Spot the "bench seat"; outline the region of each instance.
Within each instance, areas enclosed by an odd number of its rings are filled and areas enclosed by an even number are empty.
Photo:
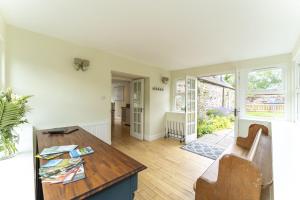
[[[220,158],[221,158],[226,154],[233,154],[243,158],[246,158],[248,153],[248,150],[245,149],[234,144],[233,144],[228,148],[227,148],[217,160],[212,163],[206,171],[202,174],[201,178],[206,181],[212,183],[217,181],[218,176],[219,162]]]
[[[272,143],[271,136],[268,135],[268,129],[261,125],[254,124],[249,127],[248,138],[237,138],[236,143],[227,148],[217,160],[211,164],[209,168],[204,172],[194,185],[194,189],[196,193],[196,200],[218,200],[218,191],[224,189],[226,193],[242,193],[247,192],[247,187],[243,186],[240,186],[238,182],[247,182],[247,179],[252,179],[253,185],[250,187],[255,187],[259,184],[261,189],[254,189],[248,191],[260,194],[253,194],[252,198],[260,199],[257,197],[260,196],[262,200],[270,196],[270,187],[272,184],[272,164],[271,147]],[[242,188],[230,188],[231,183],[237,187],[244,187]],[[229,200],[234,200],[234,195],[227,194],[231,199]],[[212,198],[209,198],[210,194],[200,194],[203,193],[211,193]],[[221,199],[228,199],[223,195]],[[220,170],[224,174],[218,174]],[[227,185],[222,188],[222,184]],[[236,195],[236,199],[238,199],[239,195]],[[223,168],[219,165],[223,164]],[[256,180],[253,176],[257,176]]]

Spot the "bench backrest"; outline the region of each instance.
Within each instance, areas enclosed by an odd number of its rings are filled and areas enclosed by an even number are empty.
[[[251,148],[248,153],[247,158],[249,161],[253,161],[254,157],[256,154],[258,150],[258,149],[262,134],[262,129],[259,129],[253,142]]]
[[[264,187],[271,184],[273,179],[272,172],[272,140],[267,127],[263,125],[257,124],[253,124],[249,126],[248,136],[245,138],[238,137],[236,143],[238,145],[246,149],[249,149],[248,156],[247,154],[247,159],[255,164],[255,166],[259,169],[262,174],[262,183],[263,187]]]

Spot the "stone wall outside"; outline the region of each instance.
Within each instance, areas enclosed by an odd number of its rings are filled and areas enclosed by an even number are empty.
[[[198,80],[198,109],[198,118],[205,118],[207,110],[217,108],[223,107],[227,109],[233,110],[234,109],[235,95],[235,91],[231,89],[216,85],[204,82]],[[224,102],[223,99],[223,89],[224,91]]]

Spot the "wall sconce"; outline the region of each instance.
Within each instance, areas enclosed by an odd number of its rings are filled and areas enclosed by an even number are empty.
[[[169,80],[169,78],[167,77],[161,77],[161,79],[162,83],[167,85]]]
[[[81,70],[82,71],[86,71],[88,68],[90,63],[89,60],[87,60],[79,58],[74,58],[74,67],[77,71]]]

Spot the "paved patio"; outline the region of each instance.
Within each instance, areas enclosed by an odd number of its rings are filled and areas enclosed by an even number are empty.
[[[217,131],[211,134],[207,134],[202,136],[203,137],[198,138],[198,141],[205,143],[211,144],[217,146],[224,148],[230,147],[228,146],[234,142],[234,138],[233,129],[225,129],[223,130]]]

